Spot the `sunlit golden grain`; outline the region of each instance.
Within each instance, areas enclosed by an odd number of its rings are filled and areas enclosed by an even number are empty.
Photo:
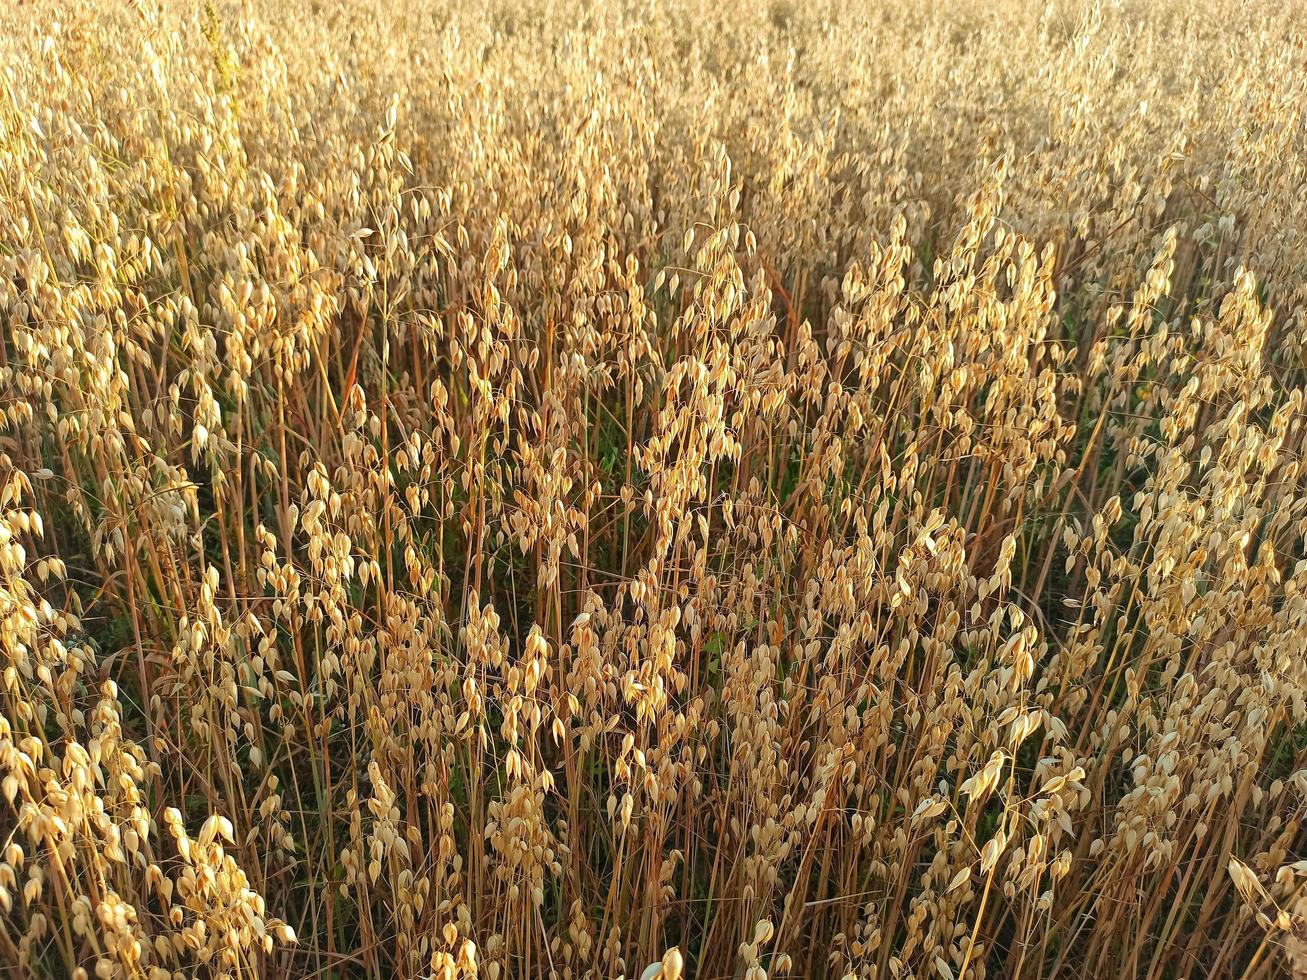
[[[0,15],[0,965],[20,975],[87,978],[741,978],[1182,977],[1307,975],[1307,364],[1307,60],[1300,8],[1266,2],[832,3],[586,0],[136,3],[30,1]]]

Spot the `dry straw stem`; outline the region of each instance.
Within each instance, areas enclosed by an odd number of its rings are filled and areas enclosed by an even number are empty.
[[[1307,964],[1307,384],[1304,9],[1271,1],[900,4],[588,0],[140,3],[27,1],[0,15],[0,974],[70,978],[686,978],[1277,977]]]

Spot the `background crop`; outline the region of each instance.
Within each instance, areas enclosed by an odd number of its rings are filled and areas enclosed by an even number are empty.
[[[1229,0],[939,4],[585,0],[140,3],[27,1],[0,12],[0,968],[36,977],[855,978],[1276,976],[1307,969],[1307,363],[1307,52],[1300,4]]]

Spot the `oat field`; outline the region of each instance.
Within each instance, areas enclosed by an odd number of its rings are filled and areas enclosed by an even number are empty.
[[[684,980],[1303,977],[1307,965],[1307,5],[1256,0],[969,0],[920,6],[880,0],[210,0],[15,0],[0,11],[0,976],[75,978]]]

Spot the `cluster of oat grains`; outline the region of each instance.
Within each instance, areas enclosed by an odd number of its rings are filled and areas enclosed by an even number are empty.
[[[539,0],[469,3],[222,0],[196,5],[32,0],[0,15],[0,966],[49,977],[857,978],[1273,976],[1307,968],[1307,384],[1306,36],[1297,4],[1099,0],[940,5]]]

